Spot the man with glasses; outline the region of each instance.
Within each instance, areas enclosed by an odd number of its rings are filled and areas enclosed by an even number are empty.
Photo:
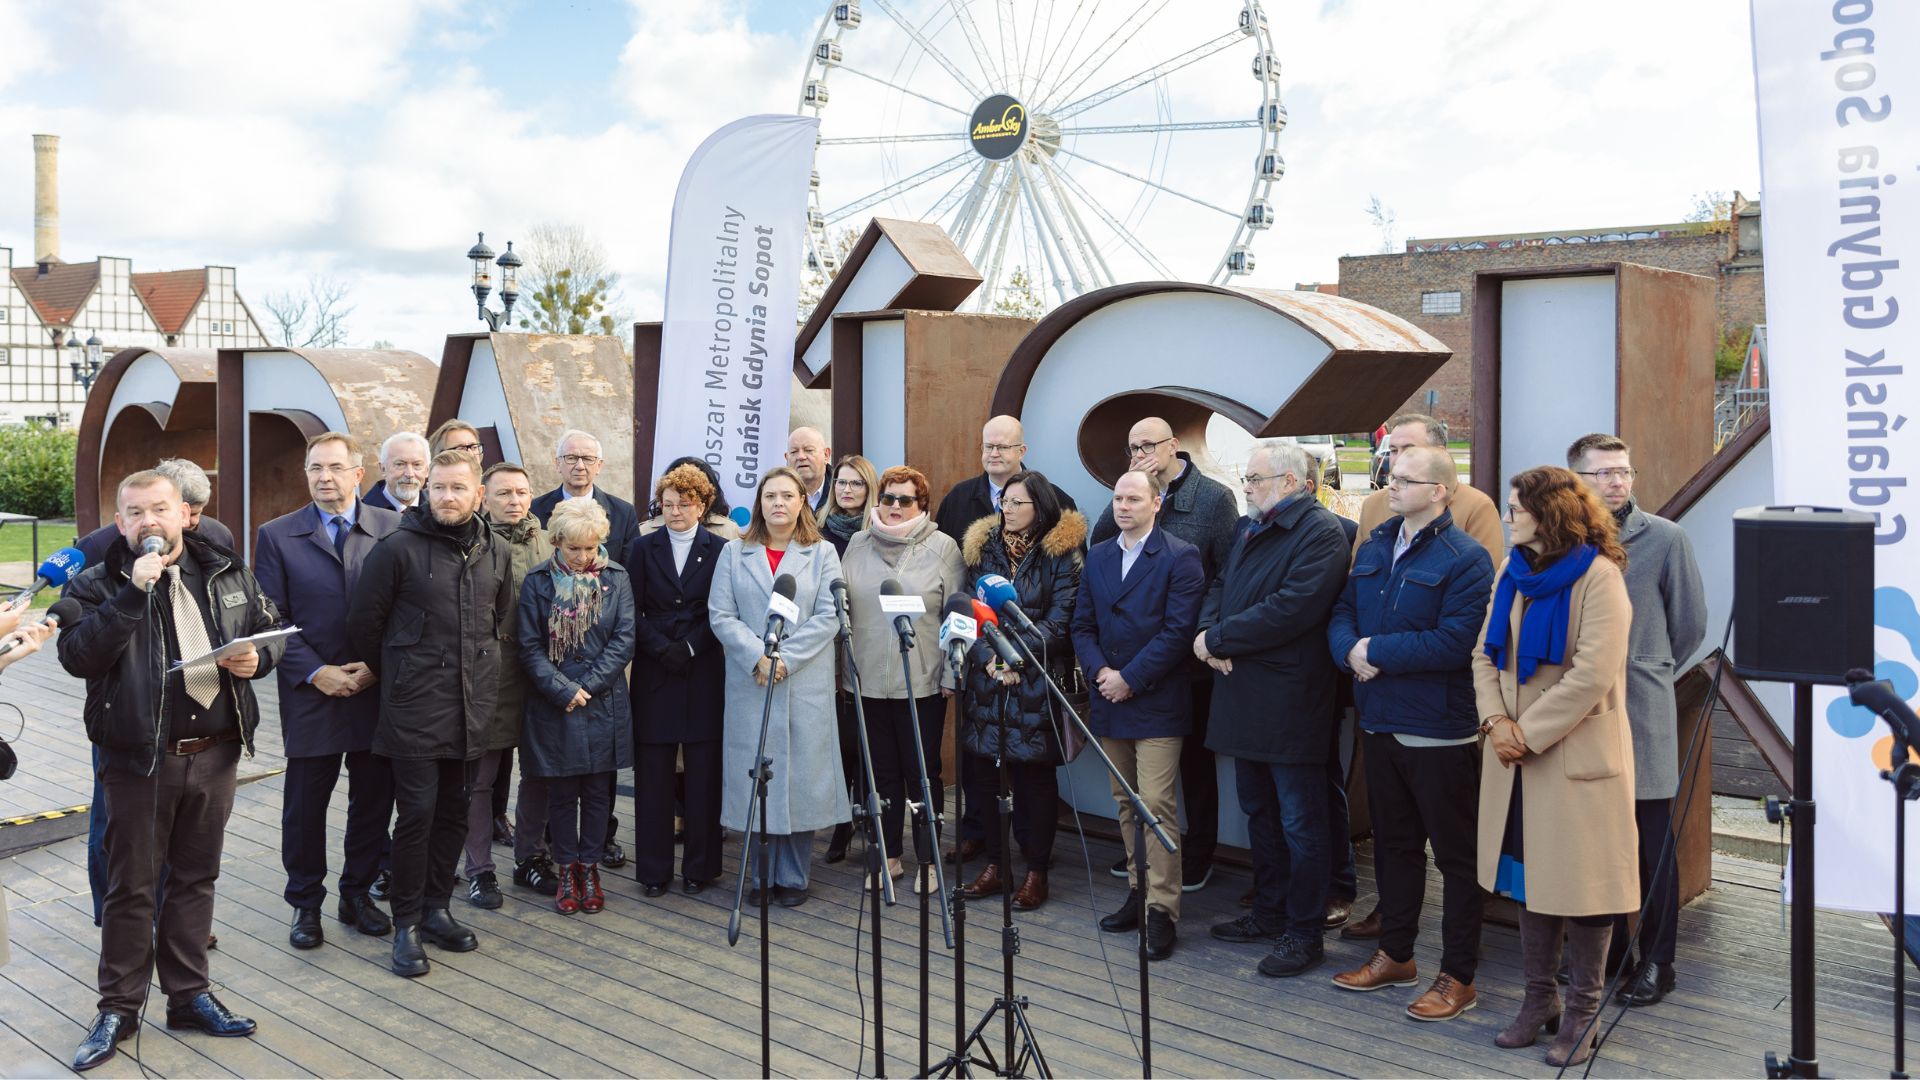
[[[383,477],[363,496],[363,501],[377,507],[401,513],[417,504],[426,479],[430,450],[426,438],[413,431],[400,431],[389,436],[381,444],[377,458]]]
[[[1201,472],[1162,417],[1146,417],[1131,427],[1124,449],[1129,469],[1153,474],[1164,493],[1155,526],[1199,549],[1205,583],[1210,585],[1226,561],[1236,537],[1240,510],[1229,488]],[[1213,684],[1210,668],[1196,659],[1189,661],[1188,676],[1192,723],[1180,750],[1179,773],[1187,820],[1180,857],[1183,892],[1202,890],[1210,878],[1218,835],[1219,800],[1216,757],[1205,745]],[[1091,534],[1094,546],[1120,534],[1110,503]],[[1126,878],[1129,870],[1124,858],[1109,869],[1114,877]]]
[[[806,488],[803,497],[815,516],[816,522],[824,520],[832,511],[831,491],[828,482],[832,453],[825,437],[815,428],[804,426],[790,432],[785,461],[800,477]]]
[[[452,451],[468,455],[478,466],[482,463],[484,448],[477,428],[464,420],[452,418],[439,425],[429,437],[431,455],[436,456],[443,452]]]
[[[982,473],[955,484],[943,497],[935,514],[936,526],[959,546],[972,523],[999,512],[1001,495],[1008,480],[1024,468],[1025,441],[1022,422],[1009,414],[991,417],[982,429]],[[985,830],[979,810],[985,799],[975,796],[985,787],[972,779],[967,754],[961,754],[957,767],[966,798],[957,847],[947,853],[948,862],[958,858],[971,862],[982,850]],[[1063,511],[1077,511],[1077,506],[1065,491],[1050,483]],[[1016,840],[1025,841],[1023,824],[1015,817]]]
[[[371,751],[377,708],[365,693],[376,680],[347,637],[347,609],[367,552],[399,525],[400,515],[356,498],[364,472],[358,443],[346,434],[328,431],[309,439],[304,467],[311,504],[262,525],[255,544],[255,572],[262,589],[279,610],[284,625],[298,625],[302,632],[287,641],[285,656],[278,668],[279,705],[287,763],[282,813],[282,860],[288,879],[283,896],[295,911],[288,941],[297,949],[313,949],[324,943],[320,912],[326,897],[328,808],[344,762],[348,776],[347,815],[337,917],[362,934],[382,937],[391,931],[391,919],[367,895],[389,855],[388,821],[394,805],[391,769]]]
[[[1701,576],[1686,533],[1676,523],[1640,509],[1633,499],[1634,474],[1628,445],[1616,436],[1594,432],[1577,439],[1568,449],[1567,462],[1616,517],[1621,544],[1627,549],[1626,583],[1633,610],[1629,648],[1627,705],[1634,752],[1641,891],[1645,916],[1640,932],[1641,967],[1622,992],[1629,1003],[1638,1006],[1657,1004],[1673,987],[1678,904],[1677,861],[1668,840],[1673,801],[1680,783],[1677,709],[1674,682],[1702,643],[1707,630],[1707,609]],[[1625,945],[1625,915],[1617,921],[1614,940]]]
[[[1235,759],[1237,795],[1248,818],[1249,847],[1254,869],[1254,902],[1249,915],[1211,927],[1212,936],[1225,941],[1275,943],[1258,968],[1267,976],[1294,976],[1322,962],[1325,908],[1330,872],[1325,766],[1334,733],[1336,670],[1326,648],[1327,621],[1347,575],[1348,546],[1337,517],[1313,497],[1310,480],[1315,460],[1297,445],[1268,439],[1255,443],[1243,481],[1250,521],[1208,592],[1192,652],[1216,672],[1207,746]]]
[[[1443,449],[1415,445],[1395,454],[1386,491],[1394,514],[1362,541],[1329,628],[1330,655],[1356,679],[1356,704],[1364,740],[1367,797],[1374,828],[1380,945],[1366,963],[1332,979],[1342,990],[1365,991],[1417,984],[1414,950],[1425,889],[1428,843],[1443,877],[1441,970],[1430,988],[1405,1009],[1413,1020],[1446,1021],[1473,1007],[1483,901],[1476,874],[1480,750],[1470,652],[1486,617],[1493,567],[1485,548],[1454,526],[1448,503],[1460,485],[1452,457]]]
[[[1456,527],[1480,542],[1497,565],[1506,551],[1505,536],[1500,523],[1500,511],[1491,498],[1469,484],[1459,484],[1449,508]],[[1387,422],[1388,469],[1391,473],[1392,459],[1402,450],[1415,446],[1427,446],[1447,450],[1447,429],[1443,423],[1428,415],[1408,412],[1396,415]],[[1369,495],[1361,505],[1355,551],[1375,529],[1393,515],[1387,490],[1383,489]]]

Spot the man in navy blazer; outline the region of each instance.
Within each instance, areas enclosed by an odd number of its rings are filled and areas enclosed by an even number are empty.
[[[1115,486],[1111,505],[1119,536],[1094,546],[1088,556],[1071,624],[1074,651],[1092,687],[1089,727],[1120,771],[1171,835],[1177,835],[1177,786],[1182,743],[1192,724],[1186,656],[1197,626],[1206,586],[1202,555],[1197,547],[1153,526],[1163,498],[1160,482],[1153,473],[1137,470],[1123,474]],[[1122,909],[1100,920],[1103,931],[1136,931],[1143,916],[1147,921],[1147,956],[1152,960],[1172,955],[1182,887],[1180,858],[1149,841],[1147,879],[1143,890],[1137,871],[1133,807],[1115,786],[1119,824],[1127,845],[1131,889]]]
[[[349,777],[344,861],[340,875],[338,918],[366,935],[386,935],[392,922],[368,895],[390,847],[388,827],[394,804],[391,773],[385,761],[370,751],[378,708],[377,695],[363,695],[376,680],[348,643],[348,604],[366,554],[399,524],[400,516],[356,498],[364,474],[359,446],[351,436],[329,431],[310,439],[304,464],[311,504],[260,526],[254,549],[256,576],[289,625],[302,630],[290,640],[278,674],[280,708],[287,765],[282,816],[282,859],[288,878],[284,896],[295,912],[288,940],[295,948],[310,949],[323,943],[319,909],[326,899],[326,813],[344,761]]]
[[[555,447],[555,464],[562,478],[562,484],[533,501],[532,511],[544,528],[554,507],[565,498],[591,496],[606,511],[610,525],[606,548],[610,561],[622,564],[632,543],[639,535],[639,517],[633,504],[599,488],[596,482],[604,463],[599,439],[589,432],[573,429],[564,433]]]

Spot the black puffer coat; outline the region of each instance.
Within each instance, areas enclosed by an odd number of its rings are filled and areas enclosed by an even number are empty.
[[[1017,567],[1012,566],[1002,539],[998,515],[977,520],[965,533],[961,554],[971,581],[996,573],[1013,582],[1022,607],[1042,633],[1039,638],[1003,621],[1002,633],[1019,634],[1032,651],[1045,659],[1050,676],[1064,688],[1069,687],[1074,664],[1069,627],[1084,562],[1082,547],[1088,525],[1079,511],[1067,511]],[[970,651],[966,699],[960,731],[960,744],[970,753],[993,758],[1001,753],[1001,723],[1004,715],[1007,740],[1006,758],[1014,762],[1058,764],[1061,760],[1054,710],[1058,707],[1039,679],[1028,679],[1013,687],[1003,686],[984,670],[993,653],[983,641]]]
[[[358,653],[378,678],[381,710],[371,749],[382,756],[407,759],[476,759],[482,755],[497,702],[501,648],[514,627],[516,600],[511,591],[511,557],[508,543],[475,517],[470,535],[459,536],[435,523],[429,512],[418,505],[403,514],[400,525],[377,544],[364,560],[348,615],[348,635]]]

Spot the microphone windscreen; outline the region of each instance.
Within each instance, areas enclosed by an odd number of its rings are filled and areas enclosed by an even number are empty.
[[[979,623],[998,625],[999,620],[996,612],[981,601],[975,599],[972,603],[972,615]]]
[[[943,606],[942,613],[942,618],[955,615],[970,618],[974,618],[974,600],[964,594],[956,592],[948,596]]]
[[[166,550],[166,541],[161,536],[148,536],[142,541],[141,548],[142,555],[161,554]]]
[[[37,577],[46,580],[50,586],[57,588],[63,586],[84,568],[86,560],[83,552],[74,547],[64,547],[53,553],[41,564],[36,573]]]
[[[77,600],[70,598],[63,598],[50,605],[46,617],[48,621],[66,626],[70,626],[78,622],[82,614],[81,606]]]
[[[895,578],[890,577],[883,580],[879,590],[881,595],[904,595],[904,590],[900,582]]]
[[[781,574],[775,579],[772,592],[791,601],[797,593],[797,584],[795,578],[790,574]]]
[[[1009,580],[999,575],[986,575],[981,578],[976,587],[976,597],[996,610],[1000,610],[1009,602],[1018,604],[1019,598],[1017,591]]]

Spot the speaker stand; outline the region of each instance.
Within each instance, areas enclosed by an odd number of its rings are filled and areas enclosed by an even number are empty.
[[[1813,797],[1813,686],[1808,682],[1793,683],[1794,762],[1792,795],[1787,811],[1790,820],[1791,882],[1790,949],[1791,1045],[1788,1060],[1782,1064],[1771,1050],[1766,1055],[1766,1071],[1770,1078],[1819,1077],[1819,1066],[1815,1055],[1814,972],[1815,807]]]

